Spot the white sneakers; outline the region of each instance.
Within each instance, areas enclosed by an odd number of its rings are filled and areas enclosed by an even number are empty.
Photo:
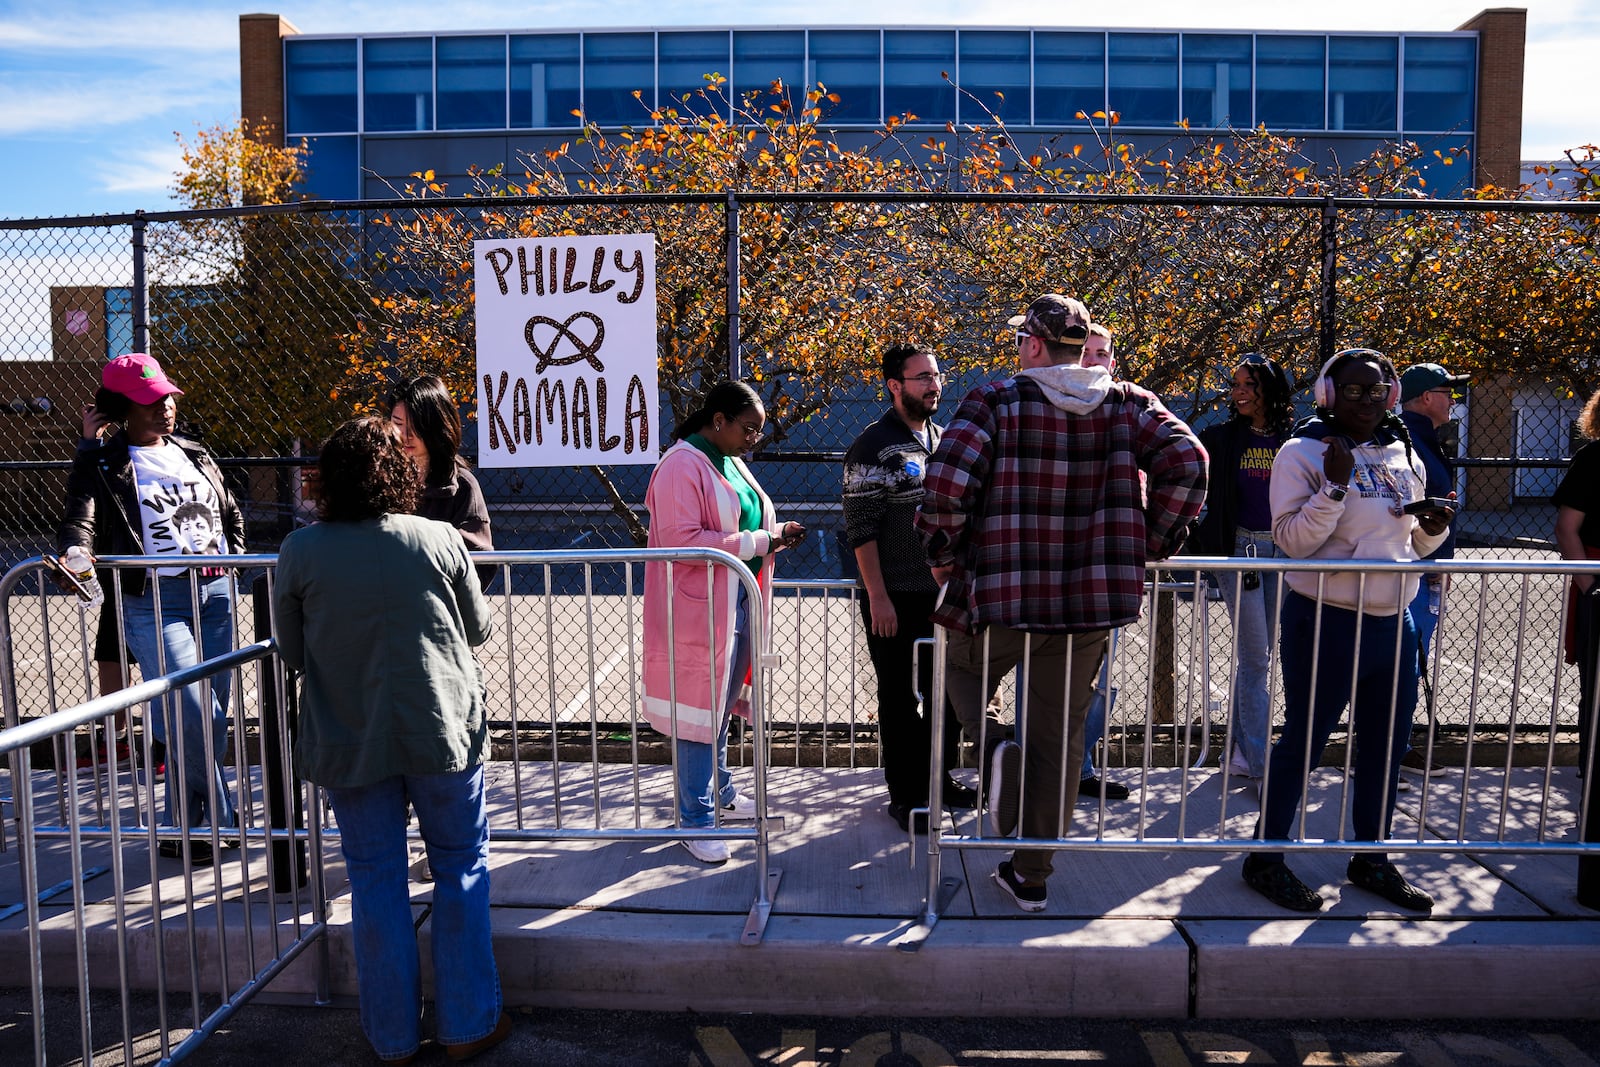
[[[1247,778],[1258,778],[1259,776],[1252,773],[1247,760],[1239,748],[1235,745],[1231,751],[1230,757],[1227,763],[1226,770],[1229,775]]]
[[[696,859],[708,864],[719,865],[727,862],[731,856],[727,841],[717,839],[702,839],[688,838],[680,842]]]
[[[727,819],[741,820],[754,819],[758,816],[755,802],[753,798],[741,792],[736,794],[732,802],[722,806],[722,818]]]

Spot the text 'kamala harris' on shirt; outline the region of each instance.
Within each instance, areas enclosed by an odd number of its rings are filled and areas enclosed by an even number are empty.
[[[129,447],[139,508],[145,554],[151,555],[215,555],[228,554],[222,518],[222,504],[215,487],[197,468],[181,448],[169,443],[158,447]],[[185,574],[184,568],[157,568],[158,576],[167,577]]]

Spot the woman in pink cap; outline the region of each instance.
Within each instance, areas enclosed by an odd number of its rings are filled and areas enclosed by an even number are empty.
[[[78,452],[68,481],[64,517],[58,532],[58,552],[76,544],[96,555],[217,556],[240,552],[244,546],[244,521],[212,455],[196,442],[175,434],[177,386],[172,385],[155,359],[142,353],[120,355],[105,366],[95,405],[105,416],[123,427],[102,448]],[[125,569],[120,572],[125,635],[130,650],[148,677],[179,670],[234,648],[233,579],[223,567]],[[228,738],[229,674],[182,688],[176,709],[170,699],[156,698],[152,734],[167,745],[165,825],[231,827],[237,824],[235,807],[221,769]],[[196,867],[213,862],[209,844],[193,840],[186,855]],[[162,856],[183,858],[183,841],[171,839],[159,843]]]

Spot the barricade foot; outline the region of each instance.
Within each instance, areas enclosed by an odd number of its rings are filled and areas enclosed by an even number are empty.
[[[782,876],[782,870],[778,868],[768,868],[766,893],[755,901],[748,915],[741,939],[741,944],[747,946],[759,945],[762,941]]]

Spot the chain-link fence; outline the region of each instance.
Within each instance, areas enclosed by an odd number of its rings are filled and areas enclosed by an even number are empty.
[[[1600,204],[1085,194],[741,193],[373,201],[68,220],[0,220],[0,404],[0,568],[52,546],[67,472],[104,359],[130,349],[152,351],[183,390],[179,419],[217,453],[247,514],[251,547],[270,552],[303,516],[297,470],[330,427],[354,411],[370,409],[396,375],[434,370],[464,402],[475,394],[472,240],[565,233],[654,232],[657,240],[657,309],[663,439],[711,382],[733,373],[752,377],[767,403],[769,430],[754,467],[783,517],[803,520],[817,535],[783,558],[783,578],[853,578],[853,556],[841,544],[840,458],[852,439],[883,410],[876,359],[890,342],[912,337],[936,349],[949,375],[941,411],[947,417],[969,385],[1011,370],[1015,354],[1005,320],[1040,290],[1078,293],[1117,334],[1119,375],[1146,385],[1198,426],[1226,416],[1224,386],[1234,354],[1258,350],[1286,365],[1303,388],[1334,349],[1362,343],[1389,352],[1400,366],[1428,360],[1475,374],[1472,388],[1441,432],[1464,510],[1457,521],[1463,553],[1538,557],[1553,553],[1551,496],[1577,443],[1573,424],[1589,391],[1600,383],[1600,280],[1593,240]],[[629,511],[641,516],[648,466],[479,470],[499,549],[631,547]],[[468,405],[466,452],[476,452],[476,426]],[[1516,602],[1517,589],[1491,588],[1490,599]]]

